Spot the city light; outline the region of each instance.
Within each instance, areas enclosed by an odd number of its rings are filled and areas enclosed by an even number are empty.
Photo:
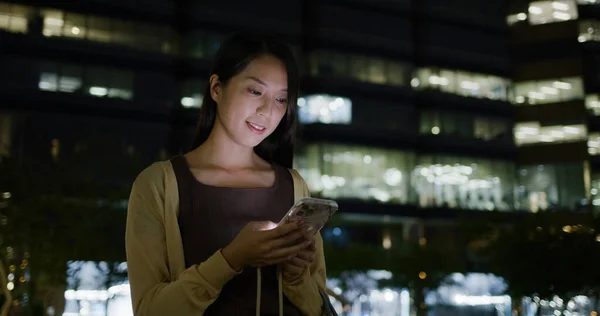
[[[92,95],[97,96],[106,96],[108,92],[107,88],[101,87],[92,87],[89,89],[89,93]]]

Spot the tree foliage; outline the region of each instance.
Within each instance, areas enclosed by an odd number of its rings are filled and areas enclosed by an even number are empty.
[[[3,197],[0,209],[0,261],[6,272],[13,268],[14,282],[13,298],[25,303],[29,301],[34,306],[37,302],[34,297],[46,288],[65,285],[67,262],[73,260],[120,262],[125,261],[124,248],[125,203],[129,188],[122,184],[131,180],[139,168],[131,161],[107,161],[102,167],[94,168],[89,162],[89,157],[75,157],[70,159],[56,160],[1,158],[0,163],[0,193]]]

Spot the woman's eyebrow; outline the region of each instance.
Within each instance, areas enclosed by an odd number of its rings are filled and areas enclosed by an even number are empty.
[[[246,78],[254,81],[261,85],[266,86],[264,87],[268,86],[265,82],[254,76],[247,76]],[[281,89],[281,91],[287,92],[288,90],[286,87],[285,89]]]

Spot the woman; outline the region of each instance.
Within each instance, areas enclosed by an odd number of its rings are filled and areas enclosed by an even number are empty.
[[[298,222],[275,227],[296,200],[309,194],[305,184],[297,172],[291,169],[296,127],[296,102],[298,95],[298,72],[291,50],[279,41],[250,33],[238,33],[223,42],[217,54],[205,93],[193,150],[170,161],[155,163],[142,172],[134,182],[128,206],[126,246],[133,306],[135,315],[321,315],[322,301],[318,289],[325,290],[325,267],[321,236],[312,234]]]

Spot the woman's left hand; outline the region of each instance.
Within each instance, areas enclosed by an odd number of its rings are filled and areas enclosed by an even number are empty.
[[[301,276],[302,274],[310,265],[313,262],[316,251],[314,234],[308,232],[305,236],[305,240],[310,240],[311,244],[305,249],[299,252],[296,256],[280,265],[283,270],[283,276],[287,281],[291,281],[295,280]]]

